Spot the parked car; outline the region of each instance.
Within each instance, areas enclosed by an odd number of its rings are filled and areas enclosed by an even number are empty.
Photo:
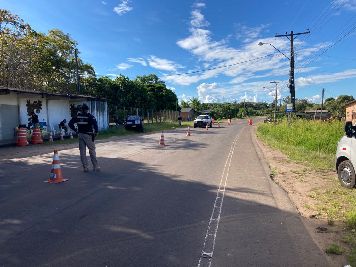
[[[194,128],[199,127],[206,127],[207,124],[211,129],[212,125],[212,118],[208,115],[199,115],[194,121]]]
[[[129,115],[128,117],[127,115],[125,122],[124,121],[124,126],[126,130],[134,129],[138,131],[143,132],[143,123],[141,118],[139,117],[141,116],[133,115]]]
[[[342,137],[338,143],[336,155],[336,168],[339,180],[342,186],[347,188],[351,188],[355,187],[355,183],[356,181],[355,177],[356,159],[356,126],[352,126],[352,122],[346,122],[345,129],[345,133],[346,135]]]

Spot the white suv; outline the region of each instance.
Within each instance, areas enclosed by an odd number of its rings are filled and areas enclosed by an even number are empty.
[[[212,125],[212,118],[208,115],[199,115],[194,121],[194,128],[199,127],[206,127],[207,124],[211,129]]]
[[[346,122],[345,131],[346,135],[342,137],[338,144],[337,148],[336,157],[336,168],[341,185],[347,188],[354,188],[356,181],[355,177],[356,159],[356,126],[352,126],[352,122]]]

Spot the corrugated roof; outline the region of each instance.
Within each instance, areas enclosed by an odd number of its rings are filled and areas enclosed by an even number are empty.
[[[37,91],[21,89],[13,88],[9,88],[1,86],[0,87],[0,94],[9,94],[10,92],[17,93],[22,94],[20,93],[27,94],[32,94],[44,96],[54,96],[70,98],[84,98],[102,101],[106,101],[106,99],[100,98],[95,97],[86,95],[74,94],[65,94],[53,93]]]
[[[181,112],[189,112],[193,110],[192,108],[183,108],[182,107]]]
[[[346,105],[344,106],[348,107],[348,106],[356,104],[356,100],[353,100],[353,101],[346,103]]]

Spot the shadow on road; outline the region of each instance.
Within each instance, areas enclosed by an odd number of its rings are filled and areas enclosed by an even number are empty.
[[[80,171],[78,157],[70,155],[61,156],[63,174],[69,181],[62,184],[47,184],[43,182],[49,175],[50,165],[5,162],[0,182],[0,266],[7,266],[192,266],[197,265],[216,194],[217,186],[194,181],[193,172],[190,182],[178,176],[162,174],[152,167],[141,163],[123,159],[98,158],[103,170],[101,173],[84,173]],[[213,262],[217,266],[234,266],[237,262],[243,266],[302,266],[305,260],[315,263],[317,249],[311,245],[311,237],[297,235],[306,232],[297,215],[282,211],[270,206],[243,200],[226,194]],[[236,192],[255,193],[243,188],[231,189]]]

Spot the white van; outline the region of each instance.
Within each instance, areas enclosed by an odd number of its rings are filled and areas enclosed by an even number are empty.
[[[336,154],[336,168],[341,185],[347,188],[351,188],[355,187],[355,183],[356,181],[355,177],[356,159],[356,126],[352,126],[352,122],[346,122],[345,131],[346,135],[342,137],[338,144]]]

